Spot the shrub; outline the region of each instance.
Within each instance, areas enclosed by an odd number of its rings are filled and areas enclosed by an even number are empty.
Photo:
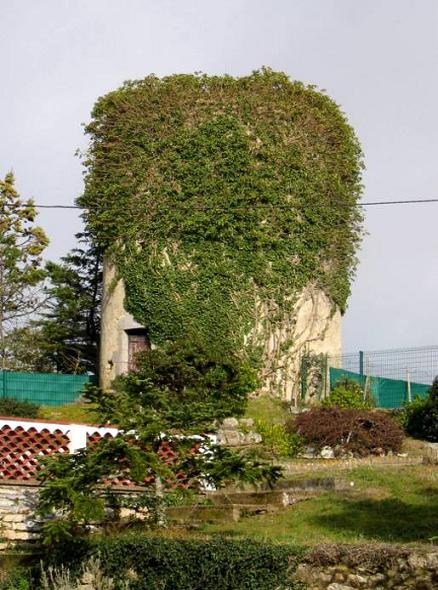
[[[191,429],[195,434],[211,429],[214,423],[230,416],[243,416],[246,407],[248,394],[256,389],[258,385],[257,373],[248,363],[243,361],[235,355],[226,355],[208,350],[198,339],[189,337],[184,340],[169,342],[161,348],[141,352],[136,355],[137,371],[121,375],[114,380],[111,393],[95,392],[94,397],[90,388],[87,394],[90,399],[97,402],[100,418],[127,428],[139,428],[139,421],[143,420],[148,424],[160,420],[158,432],[183,429]]]
[[[346,452],[352,452],[357,455],[362,456],[389,451],[396,452],[400,450],[403,439],[403,432],[400,426],[384,412],[355,409],[334,408],[315,408],[296,417],[294,424],[289,423],[289,428],[302,435],[306,443],[320,449],[325,446],[331,446],[337,455]]]
[[[285,424],[269,423],[262,420],[256,420],[256,430],[261,435],[264,446],[268,448],[273,455],[279,457],[295,457],[302,451],[304,444],[303,438],[297,433],[291,430],[286,430]]]
[[[419,417],[419,413],[423,411],[426,404],[427,399],[416,396],[411,402],[405,403],[403,407],[398,410],[394,410],[395,417],[401,426],[406,432],[410,434],[409,429],[412,429],[413,423],[417,421]]]
[[[278,546],[267,543],[260,543],[250,540],[231,540],[223,538],[194,540],[183,540],[144,536],[94,539],[87,542],[85,548],[79,551],[81,562],[85,561],[92,555],[98,555],[103,570],[102,574],[114,580],[114,590],[122,590],[128,580],[136,590],[148,590],[153,589],[172,590],[249,590],[293,589],[300,587],[293,582],[294,566],[302,553],[301,549],[289,546]],[[70,567],[77,572],[81,572],[81,566],[74,562],[66,563],[68,559],[78,559],[78,551],[63,551],[58,554],[66,567]]]
[[[424,401],[418,398],[414,399],[411,403],[406,405],[402,414],[402,423],[407,433],[417,438],[433,442],[438,442],[438,375],[434,380],[429,392],[428,396]]]
[[[31,583],[31,578],[28,572],[24,568],[18,567],[7,573],[6,575],[2,574],[2,577],[0,581],[0,590],[30,590],[32,586]]]
[[[0,398],[0,415],[7,416],[13,416],[25,418],[38,418],[39,406],[31,402],[27,401],[22,401],[11,398]]]
[[[54,568],[50,566],[46,570],[42,568],[41,575],[42,590],[82,590],[85,588],[91,588],[94,590],[115,590],[113,580],[103,574],[99,558],[90,557],[83,565],[78,579],[75,579],[70,570],[62,566],[59,568]],[[129,590],[130,586],[129,581],[125,580],[124,584],[119,587],[124,590]]]
[[[334,389],[330,393],[330,394],[322,403],[323,407],[333,407],[348,408],[365,409],[373,407],[372,400],[366,398],[360,384],[351,379],[344,378],[338,380]]]

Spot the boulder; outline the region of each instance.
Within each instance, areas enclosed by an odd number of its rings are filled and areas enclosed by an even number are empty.
[[[229,417],[224,419],[222,425],[222,429],[227,430],[237,430],[239,426],[239,423],[237,419],[233,417]]]
[[[426,464],[438,465],[438,443],[425,443],[423,449],[423,463]]]
[[[325,459],[333,459],[335,458],[335,454],[333,449],[329,446],[324,446],[321,451],[320,454],[321,457]]]

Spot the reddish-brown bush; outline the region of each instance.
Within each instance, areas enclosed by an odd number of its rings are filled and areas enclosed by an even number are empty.
[[[403,432],[400,426],[384,412],[377,410],[373,411],[356,409],[342,409],[334,406],[333,408],[315,408],[300,414],[293,421],[289,421],[286,427],[289,431],[294,431],[300,434],[308,445],[312,445],[317,449],[327,446],[332,447],[336,455],[350,452],[358,456],[365,456],[371,454],[378,454],[389,451],[396,452],[400,450],[403,439]]]

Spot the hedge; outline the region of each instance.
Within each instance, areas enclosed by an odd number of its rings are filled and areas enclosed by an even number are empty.
[[[170,539],[151,536],[130,536],[114,538],[98,538],[85,541],[73,551],[60,551],[56,554],[51,554],[50,561],[74,569],[88,556],[98,555],[105,574],[113,578],[115,583],[115,590],[122,590],[125,580],[130,580],[130,590],[218,590],[255,590],[292,589],[302,587],[292,580],[295,568],[303,552],[302,548],[287,545],[276,545],[248,540],[232,540],[223,538],[190,540]]]

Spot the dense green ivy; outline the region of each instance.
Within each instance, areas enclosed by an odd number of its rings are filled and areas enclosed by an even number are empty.
[[[305,552],[305,548],[292,545],[275,545],[268,543],[260,543],[250,539],[233,539],[222,538],[189,540],[171,539],[137,534],[123,537],[91,538],[84,541],[76,540],[75,544],[53,548],[41,564],[68,567],[72,573],[80,569],[80,562],[91,555],[99,558],[104,575],[110,576],[114,581],[114,590],[121,590],[127,587],[133,590],[217,590],[282,590],[304,588],[294,578],[294,574],[301,557]]]
[[[361,215],[357,202],[361,189],[361,151],[353,131],[336,104],[329,97],[298,82],[291,82],[285,74],[263,69],[244,78],[176,75],[160,79],[152,75],[140,81],[129,82],[98,100],[86,131],[92,140],[85,162],[87,170],[85,192],[80,199],[89,229],[112,258],[126,286],[125,308],[148,330],[151,341],[158,344],[194,333],[215,349],[228,350],[257,349],[254,326],[257,306],[264,305],[271,325],[289,316],[298,295],[310,281],[320,286],[341,309],[345,309],[361,230]]]

